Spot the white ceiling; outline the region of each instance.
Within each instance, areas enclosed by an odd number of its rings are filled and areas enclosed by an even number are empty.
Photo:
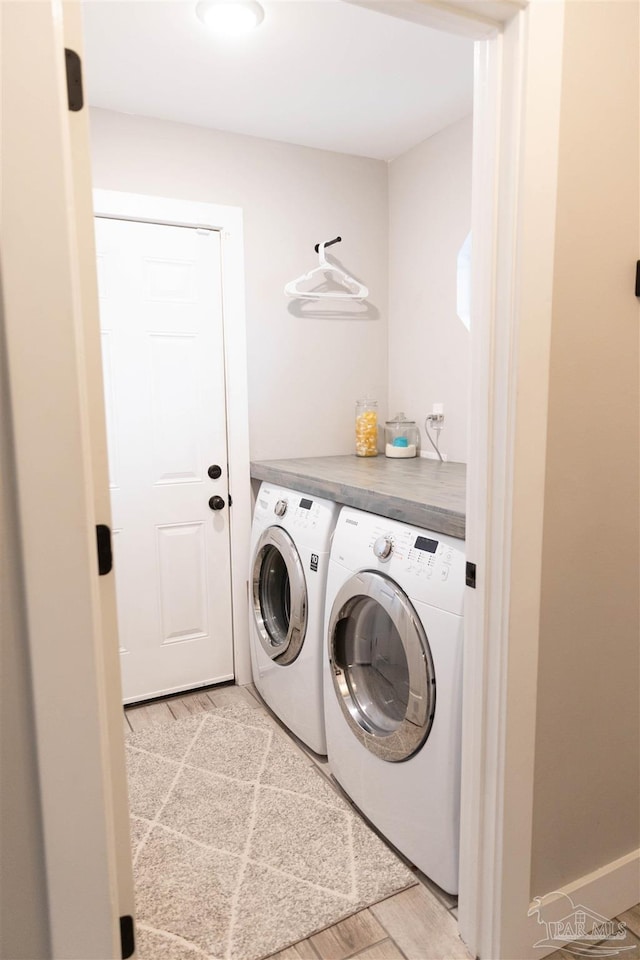
[[[264,23],[249,36],[224,40],[213,37],[195,16],[195,0],[85,0],[85,67],[89,104],[128,113],[167,119],[228,131],[386,160],[392,159],[451,123],[472,112],[472,41],[337,0],[266,0]]]

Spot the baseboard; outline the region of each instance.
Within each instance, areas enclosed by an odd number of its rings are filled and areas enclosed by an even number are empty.
[[[611,920],[640,902],[640,850],[635,850],[621,858],[617,859],[565,886],[533,901],[530,906],[530,941],[532,945],[538,944],[532,952],[533,956],[541,958],[567,945],[571,935],[567,933],[547,944],[543,942],[559,931],[555,928],[550,929],[546,926],[572,915],[574,908],[585,908],[587,930],[590,932],[599,919]],[[626,944],[621,938],[620,945],[622,950]]]
[[[435,451],[425,450],[420,451],[420,457],[425,459],[438,460],[440,459]],[[442,453],[441,456],[443,462],[447,462],[449,458],[446,453]]]

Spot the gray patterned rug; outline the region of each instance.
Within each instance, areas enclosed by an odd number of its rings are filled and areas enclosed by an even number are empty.
[[[199,715],[131,733],[127,742],[132,836],[137,907],[139,960],[251,960],[271,954],[417,882],[413,874],[364,823],[266,714],[239,702]]]

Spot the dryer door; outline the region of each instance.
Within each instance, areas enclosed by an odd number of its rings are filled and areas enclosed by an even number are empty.
[[[284,529],[273,525],[265,530],[257,543],[254,556],[252,580],[253,614],[259,638],[263,648],[272,660],[283,666],[292,663],[299,654],[305,638],[307,621],[307,590],[302,564],[293,540]]]
[[[432,658],[424,629],[409,599],[394,581],[377,572],[365,571],[351,577],[339,592],[333,605],[329,625],[329,647],[330,667],[335,693],[349,728],[368,750],[385,761],[396,762],[408,759],[420,748],[429,735],[435,712],[435,677]]]

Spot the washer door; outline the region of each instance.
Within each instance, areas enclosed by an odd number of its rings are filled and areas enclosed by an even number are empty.
[[[397,762],[410,758],[423,745],[429,734],[435,713],[435,677],[432,659],[424,629],[409,599],[394,581],[377,572],[364,571],[349,579],[339,592],[332,607],[328,633],[330,665],[334,688],[343,714],[352,732],[369,751],[386,761]]]
[[[264,531],[257,544],[254,557],[252,581],[253,611],[259,638],[263,648],[270,658],[281,665],[287,665],[294,661],[299,654],[305,638],[307,621],[307,590],[302,564],[293,540],[284,529],[273,525]]]

